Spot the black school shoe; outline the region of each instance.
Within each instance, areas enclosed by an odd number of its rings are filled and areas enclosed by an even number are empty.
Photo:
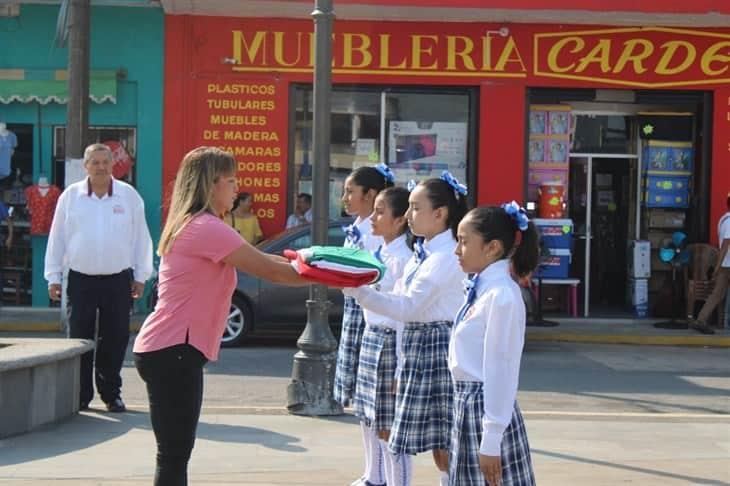
[[[106,407],[109,412],[114,413],[121,413],[126,412],[126,407],[124,403],[121,398],[117,398],[109,402],[106,402]]]

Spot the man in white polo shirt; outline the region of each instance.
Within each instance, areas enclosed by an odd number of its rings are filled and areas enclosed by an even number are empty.
[[[714,279],[715,285],[712,293],[703,306],[696,321],[691,322],[691,327],[699,332],[706,334],[714,334],[714,330],[707,324],[707,320],[720,302],[725,298],[730,278],[730,193],[727,194],[727,207],[728,211],[720,218],[718,225],[718,237],[720,249],[718,261],[714,271]],[[718,324],[722,326],[723,322]]]
[[[71,308],[68,337],[73,338],[94,339],[97,310],[99,315],[96,349],[83,355],[81,361],[79,409],[86,409],[94,396],[93,377],[102,400],[110,412],[124,412],[126,408],[121,398],[121,370],[129,338],[129,320],[132,301],[142,296],[145,282],[152,273],[152,243],[145,218],[143,200],[133,187],[112,177],[112,153],[106,145],[94,144],[87,147],[84,153],[84,164],[88,177],[67,187],[58,200],[50,232],[45,259],[45,277],[49,283],[49,294],[52,300],[60,300],[62,275],[64,266],[69,268],[67,292]]]

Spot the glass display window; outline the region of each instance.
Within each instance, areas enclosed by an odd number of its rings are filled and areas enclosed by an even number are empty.
[[[96,143],[106,143],[112,151],[114,159],[113,177],[133,185],[136,183],[136,128],[125,126],[90,126],[88,132],[89,144]],[[54,160],[53,172],[52,176],[54,184],[62,188],[65,186],[65,176],[66,172],[65,159],[65,126],[56,126],[54,130],[53,154]]]
[[[396,175],[396,185],[406,185],[410,179],[418,181],[433,177],[439,177],[444,170],[449,170],[457,179],[468,183],[475,151],[474,136],[476,112],[474,92],[468,89],[387,88],[352,86],[333,87],[331,109],[330,218],[342,216],[340,199],[346,177],[357,167],[385,162]],[[312,193],[312,119],[313,99],[311,86],[295,86],[292,106],[294,123],[293,146],[290,176],[290,209],[297,193]]]

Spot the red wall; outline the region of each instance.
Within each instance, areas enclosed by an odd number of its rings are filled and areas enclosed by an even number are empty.
[[[336,0],[336,4],[378,5],[395,6],[437,7],[464,8],[526,10],[544,10],[547,3],[543,0],[450,0],[448,4],[441,0]],[[666,2],[666,0],[644,0],[640,2],[633,0],[611,0],[610,5],[611,11],[658,13],[707,13],[711,12],[730,13],[730,5],[724,0],[703,0]],[[552,10],[607,11],[607,5],[606,0],[551,0],[548,7]],[[302,3],[312,3],[311,0],[296,0]]]
[[[488,61],[483,51],[486,30],[499,29],[500,25],[479,24],[336,21],[333,54],[333,82],[338,83],[468,86],[480,89],[477,195],[479,203],[495,203],[524,197],[525,163],[524,159],[526,87],[583,87],[712,90],[715,94],[711,199],[711,222],[725,211],[725,197],[730,187],[730,124],[728,100],[730,87],[730,29],[648,29],[525,24],[511,25],[508,39],[491,34]],[[277,187],[268,187],[269,201],[254,205],[272,216],[261,221],[266,234],[282,228],[286,209],[288,94],[290,83],[312,81],[308,39],[313,27],[309,20],[168,16],[166,20],[165,109],[163,181],[170,183],[185,152],[199,144],[218,145],[214,140],[204,140],[203,131],[210,128],[210,113],[203,102],[210,98],[273,101],[276,108],[263,115],[266,122],[261,127],[239,126],[240,131],[256,129],[278,134],[280,143],[260,142],[257,147],[279,147],[278,155],[269,154],[255,161],[279,162],[283,173],[264,175],[270,182],[278,178]],[[275,86],[275,93],[269,98],[228,93],[207,95],[204,91],[210,85],[262,84]],[[228,62],[236,53],[234,31],[243,33],[247,48],[253,49],[256,31],[268,31],[253,59],[246,58],[239,41],[237,65]],[[450,55],[447,45],[461,50],[471,40],[475,50],[470,54],[472,68],[463,57]],[[660,2],[624,2],[636,9],[656,7]],[[414,39],[417,34],[422,40],[419,62],[414,61]],[[295,42],[285,42],[277,54],[273,32]],[[686,2],[697,8],[704,8],[702,1]],[[357,48],[370,41],[368,54]],[[381,41],[386,37],[391,41],[387,51]],[[666,43],[680,41],[672,52]],[[637,61],[630,55],[647,54]],[[349,34],[350,51],[344,46]],[[696,52],[690,57],[687,44]],[[276,63],[276,55],[287,64]],[[548,64],[551,51],[555,62]],[[500,68],[499,57],[506,61]],[[296,43],[298,35],[305,42]]]
[[[479,152],[477,200],[479,204],[497,204],[513,200],[522,201],[524,189],[525,171],[525,156],[524,151],[526,95],[524,86],[507,82],[494,81],[485,83],[481,86],[480,101],[480,113],[489,114],[482,117],[479,128]]]

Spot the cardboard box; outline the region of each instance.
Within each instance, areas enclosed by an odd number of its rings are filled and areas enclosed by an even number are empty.
[[[663,247],[667,244],[671,242],[672,232],[662,231],[650,231],[648,234],[648,240],[650,241],[652,249],[659,249]]]
[[[686,192],[666,193],[656,193],[649,192],[645,194],[645,201],[648,208],[689,208],[689,193],[685,191]]]
[[[686,217],[685,211],[674,211],[652,210],[649,216],[649,226],[652,228],[683,229],[684,229]]]
[[[630,278],[627,283],[626,289],[626,297],[627,303],[631,308],[641,305],[648,306],[648,293],[649,288],[648,279],[632,279]]]
[[[629,242],[628,269],[628,277],[635,279],[645,279],[651,277],[651,242],[647,240],[637,240]]]

